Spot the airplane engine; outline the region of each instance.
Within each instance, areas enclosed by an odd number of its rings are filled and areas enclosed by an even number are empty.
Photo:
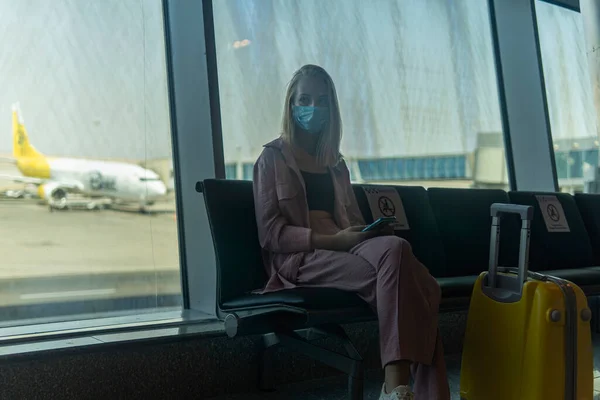
[[[67,199],[67,191],[62,187],[57,184],[51,183],[47,183],[39,186],[38,191],[39,196],[43,199],[52,207],[62,209],[66,207]]]

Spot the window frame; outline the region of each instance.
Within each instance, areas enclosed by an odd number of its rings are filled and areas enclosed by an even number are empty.
[[[212,0],[162,0],[173,159],[173,177],[175,182],[183,305],[182,316],[194,311],[193,318],[216,318],[216,263],[210,230],[202,196],[195,191],[195,182],[210,178],[226,178],[226,166],[224,160]],[[559,190],[545,92],[535,13],[535,0],[528,3],[521,0],[488,0],[501,113],[510,186],[512,190]],[[508,112],[525,103],[535,104],[536,112],[529,115],[512,115]],[[443,167],[448,170],[455,160],[450,156]],[[523,149],[536,149],[540,157],[533,156]],[[539,127],[537,132],[528,129],[531,125]],[[524,66],[530,75],[523,74]],[[76,334],[81,337],[85,332],[81,331]],[[544,0],[553,3],[566,2]],[[434,162],[433,170],[438,169]]]

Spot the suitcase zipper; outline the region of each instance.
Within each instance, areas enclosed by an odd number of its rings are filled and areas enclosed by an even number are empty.
[[[577,338],[578,337],[577,324],[578,320],[576,294],[569,282],[559,278],[551,276],[546,276],[548,281],[558,285],[564,296],[565,302],[565,400],[577,400]]]

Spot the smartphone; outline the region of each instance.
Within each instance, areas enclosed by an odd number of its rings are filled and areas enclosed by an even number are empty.
[[[362,232],[367,232],[396,222],[396,217],[394,216],[392,217],[383,217],[378,219],[363,229]]]

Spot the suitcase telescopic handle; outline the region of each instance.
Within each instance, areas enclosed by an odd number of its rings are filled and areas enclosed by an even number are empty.
[[[486,286],[498,296],[503,297],[507,301],[521,296],[523,284],[527,280],[529,259],[529,246],[531,226],[531,222],[533,218],[533,207],[513,204],[494,203],[491,207],[492,225],[490,241],[490,247],[489,266],[487,282]],[[500,240],[500,228],[502,216],[506,214],[519,214],[521,221],[521,230],[519,252],[519,257],[517,277],[504,277],[500,280],[498,274],[499,270],[498,263]]]
[[[521,220],[525,220],[530,221],[533,219],[533,207],[531,206],[520,205],[514,204],[494,203],[491,207],[491,216],[495,218],[501,216],[501,214],[519,214]]]

